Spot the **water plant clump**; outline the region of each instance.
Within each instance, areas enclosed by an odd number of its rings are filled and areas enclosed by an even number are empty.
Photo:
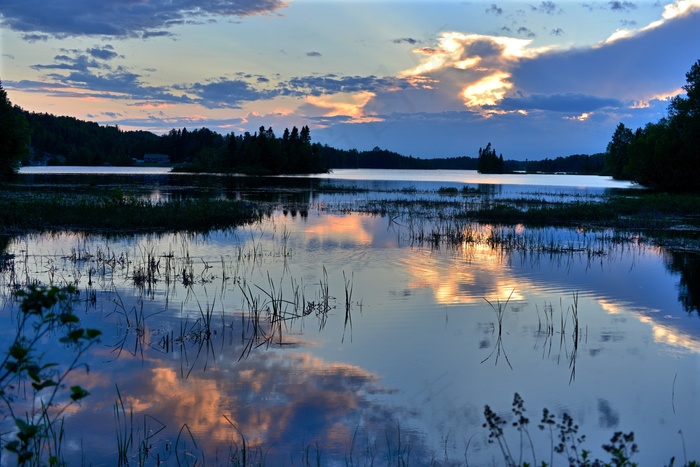
[[[60,231],[64,230],[114,232],[171,231],[203,232],[234,227],[258,220],[262,213],[252,204],[247,202],[211,199],[189,199],[165,201],[153,203],[149,200],[129,196],[65,194],[18,194],[2,190],[0,194],[0,224],[4,232],[51,231]]]

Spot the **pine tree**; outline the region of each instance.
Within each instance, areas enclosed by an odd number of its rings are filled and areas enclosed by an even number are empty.
[[[30,137],[28,123],[21,110],[17,107],[14,108],[0,82],[0,179],[5,180],[10,178],[16,173],[19,163],[23,159],[28,158]]]

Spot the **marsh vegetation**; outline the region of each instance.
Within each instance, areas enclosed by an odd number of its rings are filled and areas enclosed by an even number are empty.
[[[3,202],[17,201],[32,217],[6,227],[0,268],[3,348],[11,348],[24,298],[15,293],[35,287],[71,288],[71,308],[83,329],[99,331],[99,344],[80,347],[65,342],[42,348],[44,363],[79,362],[61,383],[46,442],[33,446],[35,458],[127,465],[300,465],[482,465],[486,463],[576,465],[623,460],[648,464],[686,464],[700,455],[688,441],[696,436],[695,372],[700,339],[697,241],[693,197],[652,197],[642,193],[536,187],[499,187],[411,183],[371,185],[342,180],[210,178],[168,176],[126,186],[118,179],[76,178],[69,186],[32,178],[3,193]],[[14,404],[13,412],[3,411],[3,445],[22,440],[17,419],[40,423],[42,414]],[[28,391],[33,378],[3,388],[13,404],[39,400]],[[163,209],[164,226],[128,228],[128,219],[163,219],[151,208]],[[77,211],[56,225],[48,212],[70,208]],[[86,394],[71,404],[70,387],[81,387]],[[118,212],[125,218],[120,227],[103,217]],[[563,211],[553,222],[544,222],[548,209]],[[542,416],[526,416],[525,400],[529,410],[546,409]],[[51,200],[46,211],[29,200]],[[136,211],[111,210],[122,202]]]

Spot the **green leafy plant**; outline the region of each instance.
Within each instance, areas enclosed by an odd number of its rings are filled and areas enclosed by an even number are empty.
[[[47,287],[32,285],[15,293],[20,302],[16,318],[16,330],[13,340],[0,364],[0,414],[9,415],[14,421],[15,428],[11,434],[0,434],[0,441],[5,449],[17,456],[17,465],[61,465],[61,445],[64,437],[62,420],[66,409],[89,395],[88,391],[78,385],[71,386],[64,392],[66,379],[70,373],[81,367],[89,372],[89,366],[80,363],[81,358],[89,348],[97,342],[101,334],[99,330],[80,327],[80,318],[72,312],[76,294],[75,287],[69,286],[60,288],[55,286]],[[64,364],[46,362],[42,350],[53,337],[73,351],[71,360]],[[67,399],[63,402],[58,402],[65,393]],[[28,393],[26,387],[32,387]]]

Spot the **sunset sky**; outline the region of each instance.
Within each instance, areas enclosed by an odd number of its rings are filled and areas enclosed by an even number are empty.
[[[235,0],[0,0],[0,77],[11,101],[30,111],[72,116],[126,129],[142,129],[161,134],[173,128],[208,128],[222,133],[255,131],[261,126],[272,127],[279,136],[286,127],[310,125],[312,140],[340,148],[370,149],[376,146],[416,157],[473,156],[489,142],[507,159],[539,159],[604,151],[619,121],[634,129],[665,116],[669,98],[683,92],[685,74],[700,57],[700,0],[479,2],[475,1]]]

